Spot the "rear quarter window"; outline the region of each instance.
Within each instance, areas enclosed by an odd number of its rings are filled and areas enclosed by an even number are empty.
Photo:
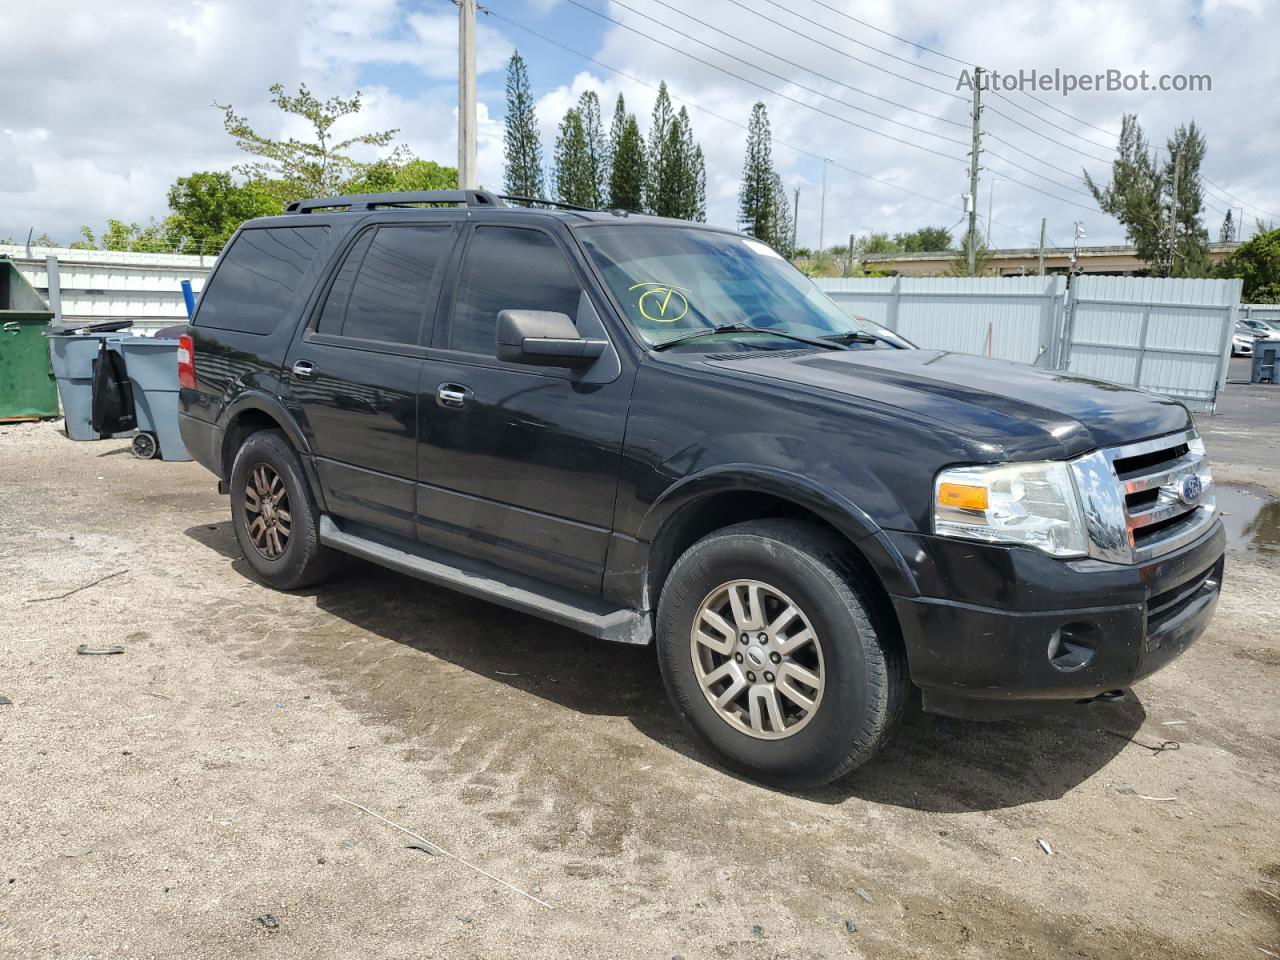
[[[263,335],[271,334],[288,315],[308,270],[327,240],[330,227],[323,225],[257,228],[243,231],[223,255],[201,299],[195,322],[197,326]]]

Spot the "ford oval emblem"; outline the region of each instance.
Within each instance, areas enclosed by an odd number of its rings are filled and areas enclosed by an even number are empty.
[[[1185,504],[1192,505],[1199,501],[1203,492],[1203,484],[1197,475],[1192,474],[1184,477],[1178,488],[1179,499]]]

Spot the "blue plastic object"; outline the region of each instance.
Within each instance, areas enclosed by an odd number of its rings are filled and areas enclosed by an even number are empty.
[[[100,344],[104,339],[110,342],[119,341],[125,334],[117,331],[108,333],[67,334],[48,333],[51,362],[64,415],[64,428],[69,438],[78,441],[98,440],[105,438],[93,429],[92,418],[94,365],[98,356]]]
[[[124,358],[129,378],[133,385],[133,395],[139,433],[153,433],[158,445],[158,458],[169,461],[187,461],[192,459],[181,438],[178,420],[177,340],[134,336],[120,339],[112,345]]]
[[[180,284],[182,291],[187,314],[188,321],[194,318],[196,304],[196,300],[190,280],[182,280]]]

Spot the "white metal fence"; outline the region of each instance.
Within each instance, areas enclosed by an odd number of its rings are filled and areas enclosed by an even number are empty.
[[[1231,335],[1239,311],[1240,280],[1193,280],[1097,276],[1076,276],[1069,291],[1064,276],[1002,278],[821,278],[816,283],[845,309],[899,333],[922,347],[983,355],[1080,373],[1173,396],[1197,411],[1213,411],[1218,392],[1225,383]]]
[[[201,256],[34,247],[30,251],[23,245],[0,245],[0,256],[8,256],[27,280],[46,300],[50,299],[46,257],[57,257],[62,316],[69,321],[133,319],[133,332],[149,335],[160,328],[184,321],[187,317],[181,286],[182,279],[191,281],[194,292],[199,293],[215,261],[215,257]]]

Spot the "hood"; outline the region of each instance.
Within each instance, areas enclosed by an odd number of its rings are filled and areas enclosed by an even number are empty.
[[[1177,401],[1124,386],[1010,362],[969,355],[919,349],[862,349],[843,352],[788,354],[721,355],[715,366],[823,390],[880,406],[895,407],[914,417],[936,421],[953,439],[974,441],[1001,459],[1062,459],[1187,428],[1191,422],[1185,407]]]

